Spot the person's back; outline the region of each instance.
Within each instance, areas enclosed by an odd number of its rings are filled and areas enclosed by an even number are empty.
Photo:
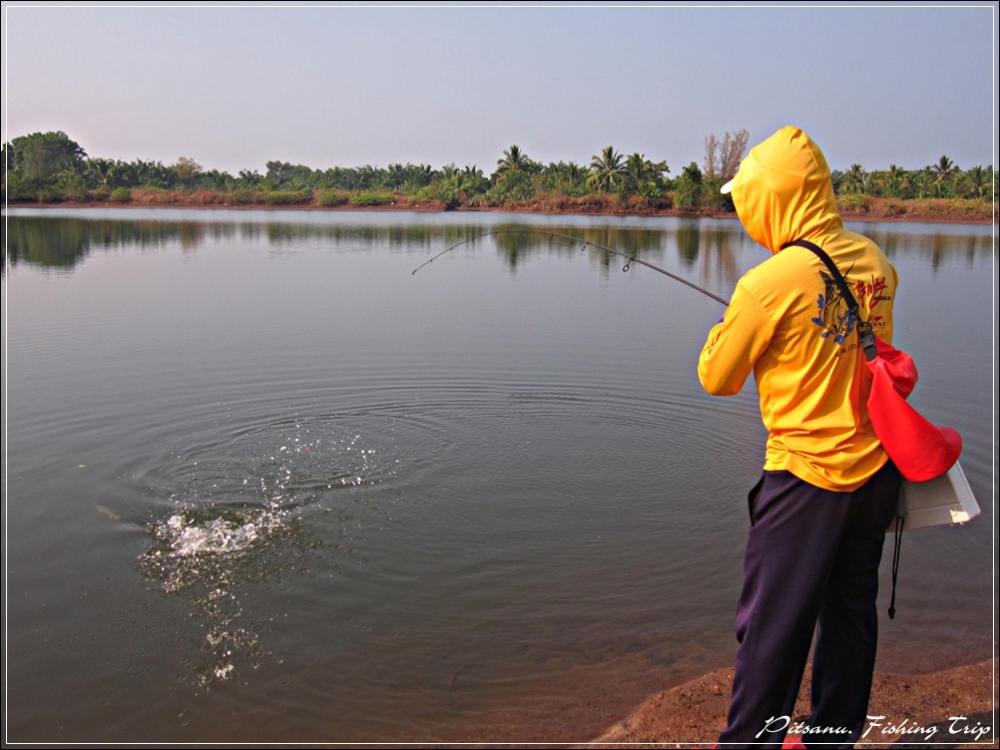
[[[882,339],[891,343],[893,302],[897,283],[896,271],[873,241],[842,227],[824,156],[800,129],[786,127],[755,148],[741,166],[732,188],[740,219],[750,236],[775,254],[743,276],[734,293],[730,311],[709,336],[699,362],[698,375],[707,391],[720,395],[736,394],[752,369],[757,383],[762,420],[769,432],[765,470],[786,470],[817,486],[833,490],[850,490],[859,487],[887,461],[866,415],[864,359],[846,303],[822,261],[807,248],[782,246],[794,240],[808,240],[825,250],[848,281],[866,319]]]
[[[831,733],[823,738],[849,745],[858,739],[866,714],[876,650],[878,568],[887,526],[895,513],[901,477],[874,434],[866,409],[868,377],[855,319],[824,261],[809,246],[823,250],[846,279],[862,315],[885,342],[891,341],[897,272],[869,238],[844,229],[838,213],[829,170],[820,150],[801,129],[787,126],[752,149],[730,184],[737,213],[749,236],[774,254],[740,279],[722,321],[711,329],[699,359],[698,376],[706,390],[717,395],[737,394],[751,371],[756,377],[762,419],[769,432],[764,470],[748,497],[750,524],[744,561],[744,580],[735,624],[739,648],[727,723],[719,742],[749,744],[780,741],[784,730],[770,729],[776,716],[790,719],[815,628],[819,624],[814,654],[811,726]]]

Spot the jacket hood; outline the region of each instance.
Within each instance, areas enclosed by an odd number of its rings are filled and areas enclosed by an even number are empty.
[[[776,254],[786,242],[818,236],[842,227],[828,165],[820,149],[802,129],[787,125],[753,148],[741,163],[732,183],[731,196],[741,223],[752,239]]]

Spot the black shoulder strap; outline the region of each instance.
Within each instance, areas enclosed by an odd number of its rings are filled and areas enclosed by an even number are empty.
[[[824,263],[838,287],[840,292],[857,322],[857,326],[860,342],[865,352],[866,358],[870,361],[876,357],[876,348],[874,336],[870,323],[861,318],[859,305],[847,282],[829,255],[817,245],[807,240],[799,239],[785,243],[781,248],[782,249],[792,246],[798,246],[810,250]]]
[[[817,245],[804,239],[799,239],[783,244],[782,249],[792,246],[798,246],[810,250],[826,265],[836,283],[841,294],[851,310],[855,313],[856,317],[860,320],[859,306],[845,279],[829,255]]]

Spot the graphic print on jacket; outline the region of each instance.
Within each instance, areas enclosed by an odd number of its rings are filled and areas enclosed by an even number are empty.
[[[818,315],[812,318],[812,322],[821,328],[820,337],[825,338],[832,335],[836,344],[842,344],[853,331],[856,323],[856,316],[841,293],[834,279],[828,272],[820,271],[824,286],[824,291],[817,298]]]
[[[823,292],[818,295],[817,306],[817,315],[811,319],[820,329],[820,337],[825,338],[832,336],[836,344],[843,344],[853,333],[858,320],[841,293],[839,287],[833,277],[825,270],[819,272],[823,285]],[[885,326],[885,315],[875,313],[875,308],[879,303],[892,299],[885,293],[888,286],[885,276],[875,277],[869,282],[859,281],[855,283],[850,282],[850,269],[844,275],[860,308],[868,311],[866,318],[871,324],[876,333]]]

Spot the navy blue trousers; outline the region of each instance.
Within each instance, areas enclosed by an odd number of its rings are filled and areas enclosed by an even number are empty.
[[[878,621],[876,607],[879,566],[887,529],[897,508],[901,477],[891,461],[858,490],[845,493],[822,490],[785,471],[766,471],[748,497],[750,524],[744,562],[744,580],[736,617],[736,633],[739,646],[727,724],[718,742],[751,747],[779,746],[785,734],[781,725],[794,720],[793,710],[814,632],[818,626],[813,662],[810,727],[827,731],[804,734],[804,741],[852,747],[865,725],[875,659]]]

